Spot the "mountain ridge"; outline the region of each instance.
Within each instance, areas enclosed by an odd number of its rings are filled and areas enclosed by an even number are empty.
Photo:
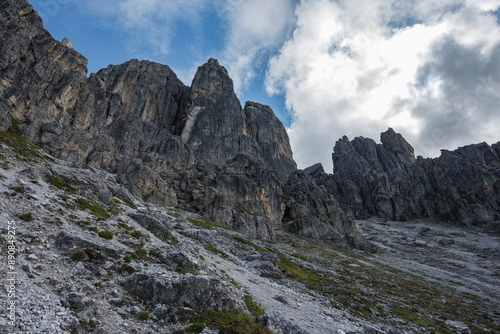
[[[9,36],[1,46],[3,57],[2,67],[8,70],[0,73],[0,110],[9,110],[24,138],[45,149],[54,156],[71,162],[87,164],[119,175],[119,180],[134,194],[152,203],[177,207],[204,214],[209,218],[254,237],[273,239],[273,230],[283,228],[285,210],[294,200],[283,193],[283,185],[297,168],[294,160],[286,130],[269,107],[253,102],[246,102],[244,109],[234,92],[232,81],[226,69],[212,58],[199,67],[190,87],[185,86],[168,66],[146,61],[132,60],[120,65],[112,65],[86,77],[86,59],[71,48],[68,42],[62,43],[55,41],[45,29],[37,14],[25,0],[7,0],[3,5],[2,29]],[[333,220],[334,215],[322,215],[323,220],[315,220],[315,229],[326,223],[338,231],[335,241],[345,245],[354,245],[368,250],[373,249],[358,233],[351,218],[341,214],[342,220]],[[329,208],[340,213],[342,209],[334,201]],[[331,201],[325,192],[319,198],[323,201]]]
[[[333,174],[317,173],[318,166],[310,171],[318,184],[324,185],[339,202],[343,209],[358,219],[363,219],[372,215],[391,220],[404,221],[419,218],[435,217],[443,221],[453,221],[463,225],[480,225],[496,233],[500,233],[500,154],[498,150],[500,143],[489,145],[485,143],[473,144],[461,147],[453,151],[443,150],[440,156],[436,158],[415,157],[412,146],[399,134],[390,128],[381,134],[381,143],[377,144],[373,139],[358,137],[350,141],[346,136],[336,142],[332,157],[334,164]]]
[[[380,144],[369,138],[341,139],[335,144],[333,174],[325,172],[320,163],[298,171],[286,131],[269,107],[253,102],[239,103],[226,69],[213,58],[199,68],[191,86],[184,85],[167,65],[135,60],[108,67],[87,77],[86,59],[72,49],[70,40],[56,41],[43,28],[42,21],[25,0],[5,0],[0,3],[0,217],[0,244],[7,250],[0,263],[0,280],[7,283],[0,296],[13,306],[0,316],[0,331],[11,333],[231,333],[334,334],[469,333],[499,331],[500,242],[498,225],[500,145],[475,144],[448,152],[438,159],[415,158],[412,146],[391,128],[382,134]],[[456,219],[447,224],[439,218]]]

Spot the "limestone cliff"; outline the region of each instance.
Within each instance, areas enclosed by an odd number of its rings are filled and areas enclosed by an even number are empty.
[[[70,40],[58,42],[44,29],[41,19],[26,0],[6,0],[0,5],[1,13],[0,30],[3,36],[0,46],[0,109],[1,130],[8,129],[13,118],[20,133],[31,142],[40,146],[56,157],[78,164],[84,164],[118,174],[118,180],[134,194],[152,203],[177,207],[203,214],[209,218],[252,236],[265,239],[273,238],[275,230],[282,227],[286,209],[292,199],[283,186],[295,180],[288,178],[296,169],[286,130],[269,107],[248,101],[243,109],[234,92],[233,84],[226,69],[214,59],[199,67],[190,87],[183,84],[168,66],[146,61],[132,60],[120,65],[113,65],[87,77],[86,59],[73,49]],[[336,228],[335,237],[329,238],[339,243],[357,245],[358,235],[352,220],[342,215],[321,215],[320,221]],[[331,202],[328,196],[318,196],[319,200],[341,212],[337,202]]]
[[[419,157],[415,160],[413,149],[402,136],[391,129],[381,134],[381,145],[370,139],[358,137],[350,142],[346,136],[336,142],[333,155],[334,169],[333,175],[315,175],[316,182],[325,186],[338,200],[344,209],[359,218],[375,215],[386,219],[403,220],[434,216],[442,220],[453,221],[469,225],[488,225],[498,230],[500,201],[500,168],[499,143],[492,145],[482,143],[461,147],[453,151],[443,150],[439,158],[429,159]]]

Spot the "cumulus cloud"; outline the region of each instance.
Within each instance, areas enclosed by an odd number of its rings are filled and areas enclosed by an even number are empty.
[[[332,165],[330,156],[335,141],[343,135],[351,137],[360,135],[376,139],[390,126],[403,134],[415,147],[418,155],[433,156],[438,154],[440,148],[451,148],[473,142],[500,140],[495,131],[499,126],[500,114],[498,109],[499,57],[500,32],[497,18],[492,14],[500,5],[500,1],[386,1],[382,0],[366,1],[357,0],[341,2],[325,0],[303,0],[296,9],[297,24],[292,36],[269,62],[266,81],[268,93],[285,93],[287,106],[293,117],[289,132],[295,159],[302,168],[320,161],[330,170]]]
[[[188,25],[195,35],[202,33],[205,15],[218,15],[218,18],[208,18],[208,20],[220,20],[224,22],[225,38],[223,49],[218,50],[205,50],[203,45],[194,45],[191,59],[185,59],[187,67],[177,70],[181,78],[187,82],[193,77],[197,67],[209,57],[218,58],[228,69],[238,91],[245,89],[256,74],[256,70],[264,64],[270,52],[278,48],[291,30],[293,23],[296,0],[220,0],[216,1],[200,0],[110,0],[106,1],[96,0],[78,2],[80,6],[92,14],[101,16],[104,24],[125,34],[129,52],[144,58],[151,58],[152,52],[157,58],[166,57],[175,46],[171,43],[176,33],[175,29],[180,23]],[[197,36],[191,36],[195,41]]]
[[[223,52],[222,62],[227,65],[229,72],[233,79],[237,91],[244,89],[256,75],[256,71],[266,60],[267,56],[281,45],[289,33],[294,23],[294,9],[296,4],[296,0],[233,0],[220,7],[219,11],[221,16],[225,18],[230,28],[228,33],[226,46]]]

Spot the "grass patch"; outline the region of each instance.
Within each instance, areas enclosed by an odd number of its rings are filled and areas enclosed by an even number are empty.
[[[124,222],[121,220],[120,219],[117,225],[117,227],[126,231],[130,231],[134,230],[134,228],[128,225]]]
[[[135,209],[137,208],[131,203],[126,200],[118,198],[113,198],[113,202],[114,202],[119,205],[124,205],[130,208]]]
[[[227,254],[224,252],[211,245],[207,244],[204,248],[208,251],[209,251],[225,259],[227,259],[229,258],[228,254]]]
[[[127,264],[122,264],[121,269],[122,272],[127,272],[128,274],[132,274],[136,272],[136,269],[133,267]]]
[[[468,295],[434,282],[428,281],[420,276],[407,273],[375,261],[370,255],[356,253],[317,241],[311,241],[297,238],[295,244],[292,256],[288,257],[278,253],[281,261],[279,267],[287,277],[305,283],[307,287],[327,297],[334,308],[348,311],[358,318],[381,323],[387,326],[397,326],[401,323],[396,319],[403,319],[418,332],[454,333],[454,329],[447,326],[445,320],[459,321],[465,323],[473,333],[492,332],[500,332],[499,319],[500,314],[494,312],[489,303],[475,296]],[[315,264],[319,269],[311,269],[307,263]]]
[[[265,312],[263,308],[253,300],[250,296],[246,295],[245,297],[244,295],[244,301],[246,306],[249,311],[254,317],[256,319],[265,314]]]
[[[158,250],[156,249],[153,249],[149,250],[149,255],[152,256],[157,256],[158,252]]]
[[[10,128],[6,131],[0,132],[0,141],[9,146],[20,156],[24,157],[23,161],[34,161],[38,159],[43,160],[49,160],[40,153],[40,148],[30,143],[23,138],[20,134],[18,130],[19,121],[13,118],[12,119],[12,124]]]
[[[109,213],[101,207],[100,206],[80,197],[79,199],[75,200],[75,201],[80,208],[80,209],[85,210],[89,210],[91,214],[92,214],[97,218],[102,220],[106,220],[110,218],[111,217]]]
[[[410,310],[401,308],[397,308],[393,310],[394,314],[401,318],[402,319],[412,322],[420,326],[427,327],[432,327],[433,323],[429,322],[427,319],[425,319],[414,310]]]
[[[151,261],[151,260],[148,255],[148,253],[145,249],[141,248],[137,248],[133,254],[133,256],[139,260],[147,261]]]
[[[142,311],[138,313],[139,320],[144,321],[148,320],[150,318],[150,314],[146,311]]]
[[[203,217],[200,217],[196,219],[188,218],[187,221],[192,223],[197,226],[201,227],[205,229],[214,229],[218,227],[226,228],[227,230],[227,227],[217,224],[214,222],[210,220]]]
[[[52,175],[48,178],[47,182],[51,185],[61,190],[64,190],[70,193],[76,194],[77,192],[77,188],[76,188],[67,182],[55,176]]]
[[[305,268],[298,264],[294,262],[283,254],[279,253],[280,262],[277,267],[282,270],[288,278],[304,283],[310,287],[316,290],[320,290],[322,286],[328,283],[327,279],[319,275],[314,271],[310,269]]]
[[[237,235],[236,236],[232,236],[232,238],[242,244],[244,244],[250,246],[256,250],[257,251],[261,253],[263,253],[269,251],[255,244],[241,236]]]
[[[88,257],[85,251],[83,250],[77,250],[73,255],[73,259],[77,261],[82,261],[88,258]]]
[[[125,291],[127,295],[128,295],[134,298],[135,299],[140,299],[141,297],[140,293],[136,290],[132,288],[130,289],[128,289]]]
[[[193,320],[193,324],[184,329],[182,332],[187,333],[201,333],[205,328],[218,329],[220,334],[269,334],[273,333],[262,325],[257,323],[251,317],[240,310],[226,311],[203,310],[198,313]]]
[[[22,186],[9,186],[9,189],[13,191],[17,194],[24,194],[26,191],[24,185],[20,185]]]
[[[113,239],[113,233],[109,231],[99,231],[98,234],[99,237],[109,240]]]
[[[26,222],[30,222],[34,220],[34,219],[31,213],[25,213],[27,214],[23,214],[19,216],[19,220],[20,219]]]
[[[141,238],[145,240],[149,240],[150,238],[150,236],[148,235],[146,235],[139,231],[134,229],[129,234],[128,232],[129,236],[130,236],[138,240],[141,240]]]
[[[178,238],[171,234],[171,239],[169,243],[171,245],[176,245],[180,243],[180,240],[179,242]]]

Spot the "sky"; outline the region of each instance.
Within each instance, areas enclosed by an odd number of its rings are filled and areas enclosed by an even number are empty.
[[[236,93],[242,104],[248,100],[269,105],[287,129],[296,161],[300,169],[321,161],[327,171],[332,172],[331,154],[336,141],[346,134],[350,140],[357,136],[370,137],[379,143],[380,133],[390,127],[402,134],[415,149],[416,156],[437,157],[442,149],[452,149],[469,144],[486,141],[490,144],[500,141],[500,0],[261,0],[29,0],[44,21],[45,27],[56,39],[70,38],[75,49],[89,60],[89,73],[135,58],[154,61],[169,65],[186,85],[190,85],[197,68],[213,56],[227,69],[234,82]]]

